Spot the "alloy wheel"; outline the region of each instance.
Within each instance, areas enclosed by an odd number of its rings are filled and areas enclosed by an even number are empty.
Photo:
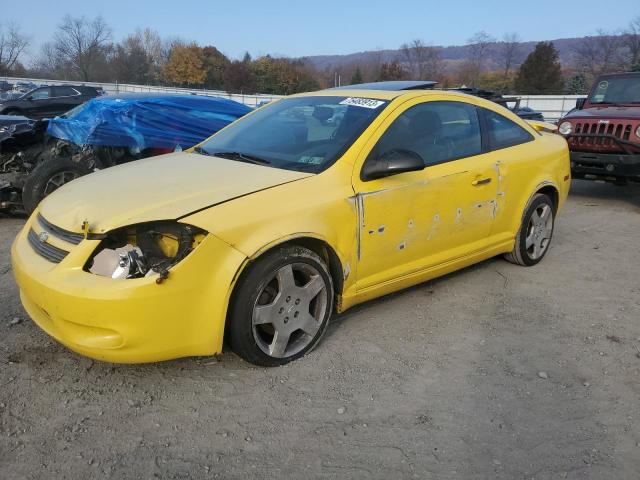
[[[312,343],[322,325],[328,306],[328,295],[326,283],[319,271],[314,267],[306,263],[291,263],[279,268],[258,294],[252,313],[252,327],[254,339],[261,350],[267,355],[277,358],[286,358],[294,355]]]

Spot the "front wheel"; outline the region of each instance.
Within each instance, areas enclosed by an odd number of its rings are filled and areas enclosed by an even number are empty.
[[[263,366],[275,366],[287,363],[308,353],[319,341],[325,331],[332,312],[334,297],[333,284],[327,266],[317,254],[303,247],[282,247],[266,254],[252,265],[239,281],[234,294],[228,320],[227,334],[230,345],[237,354],[251,363]]]
[[[29,215],[33,212],[41,200],[64,184],[73,180],[90,172],[80,164],[69,159],[59,158],[54,157],[46,160],[41,163],[31,172],[24,185],[22,195],[24,209]]]
[[[540,262],[547,252],[553,234],[555,210],[553,202],[549,196],[545,194],[538,193],[533,198],[524,214],[522,223],[517,235],[513,251],[505,255],[505,259],[512,263],[524,266],[533,266]]]

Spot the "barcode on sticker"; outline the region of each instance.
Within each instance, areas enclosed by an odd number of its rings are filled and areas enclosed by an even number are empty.
[[[348,105],[355,106],[372,109],[375,109],[386,102],[383,101],[365,98],[349,97],[339,102],[342,105]]]

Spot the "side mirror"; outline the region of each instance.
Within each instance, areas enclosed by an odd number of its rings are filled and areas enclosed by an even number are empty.
[[[415,152],[402,149],[393,149],[385,153],[374,159],[368,159],[364,165],[361,174],[361,180],[366,181],[407,172],[424,170],[425,166],[424,162],[421,156]]]
[[[586,98],[578,98],[576,101],[576,109],[580,110],[583,109],[584,105],[586,101]]]

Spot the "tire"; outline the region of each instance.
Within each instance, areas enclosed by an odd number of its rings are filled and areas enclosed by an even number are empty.
[[[261,366],[276,366],[285,364],[306,354],[316,346],[326,329],[333,310],[334,294],[332,278],[324,261],[312,251],[301,247],[292,246],[278,248],[259,258],[240,278],[233,294],[226,329],[227,339],[233,351],[250,363]]]
[[[553,200],[546,194],[537,193],[533,197],[524,213],[522,223],[516,236],[514,248],[512,252],[505,254],[504,258],[509,262],[523,266],[533,266],[540,262],[546,254],[553,235],[553,231],[555,220],[555,206]]]
[[[76,178],[90,173],[87,169],[78,163],[66,158],[56,158],[54,157],[46,160],[38,165],[30,174],[27,179],[23,188],[22,197],[24,209],[28,214],[32,213],[43,198],[64,184]]]

